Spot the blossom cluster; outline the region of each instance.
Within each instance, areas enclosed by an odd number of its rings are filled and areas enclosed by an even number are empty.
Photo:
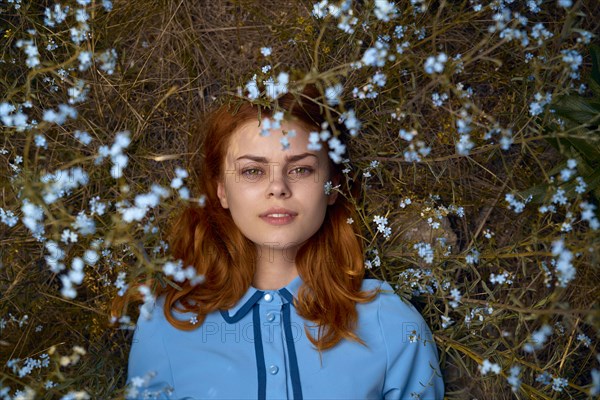
[[[388,221],[386,217],[378,216],[380,215],[375,215],[373,219],[373,221],[377,226],[377,231],[383,234],[384,238],[389,238],[392,232],[391,229],[392,228],[388,226]]]

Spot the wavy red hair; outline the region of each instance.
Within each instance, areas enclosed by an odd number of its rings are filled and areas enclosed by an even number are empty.
[[[250,120],[272,115],[272,111],[246,102],[235,108],[225,105],[212,112],[191,132],[189,169],[198,191],[206,196],[204,207],[190,205],[174,220],[170,232],[170,248],[174,257],[183,261],[183,265],[191,265],[206,278],[203,283],[194,287],[185,282],[180,290],[170,286],[158,289],[158,294],[165,295],[164,313],[168,321],[176,328],[190,330],[201,326],[207,313],[230,308],[244,295],[251,285],[255,271],[256,246],[240,232],[227,209],[222,208],[217,195],[217,182],[223,178],[223,167],[230,137],[241,124]],[[298,272],[303,280],[295,304],[298,314],[319,326],[316,338],[305,327],[306,335],[319,351],[331,348],[344,338],[365,344],[354,332],[358,318],[356,304],[372,301],[377,292],[362,292],[361,286],[364,275],[364,263],[361,233],[357,223],[347,224],[348,217],[358,221],[355,208],[348,199],[351,195],[349,187],[340,186],[345,195],[338,195],[336,202],[328,207],[323,225],[298,251],[295,260]],[[289,118],[304,124],[312,130],[319,130],[325,119],[322,108],[316,100],[319,94],[315,87],[307,87],[299,97],[287,94],[278,99],[278,107],[287,111]],[[182,321],[174,317],[173,310],[197,313],[198,324],[193,325],[188,321]],[[332,178],[342,179],[341,166],[331,162]]]

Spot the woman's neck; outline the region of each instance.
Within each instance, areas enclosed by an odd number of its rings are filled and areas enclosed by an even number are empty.
[[[276,290],[284,287],[299,275],[298,274],[295,263],[295,252],[292,253],[289,249],[276,249],[266,246],[259,249],[256,266],[256,270],[253,281],[252,286],[260,290]]]

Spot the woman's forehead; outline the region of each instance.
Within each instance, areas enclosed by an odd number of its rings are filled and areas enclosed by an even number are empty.
[[[312,153],[321,159],[323,151],[317,152],[307,150],[309,134],[309,131],[304,124],[294,122],[282,121],[280,129],[271,129],[268,136],[261,135],[262,128],[257,120],[251,120],[243,123],[238,127],[232,135],[228,143],[227,158],[233,161],[245,154],[249,154],[269,158],[283,159],[287,156],[303,153]],[[287,150],[283,149],[286,138],[289,145]]]

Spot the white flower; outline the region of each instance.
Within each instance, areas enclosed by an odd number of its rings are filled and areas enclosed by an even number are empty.
[[[324,191],[325,195],[330,195],[333,187],[333,185],[331,181],[327,181],[324,185]]]
[[[552,94],[548,91],[545,96],[539,92],[534,95],[534,101],[530,103],[529,110],[530,115],[535,116],[540,115],[543,111],[545,106],[551,102],[552,98]]]
[[[436,92],[434,92],[431,97],[432,98],[432,102],[434,106],[435,107],[439,107],[443,105],[444,101],[446,101],[448,98],[448,94],[446,93],[440,94]]]
[[[327,142],[331,151],[328,152],[329,157],[334,161],[334,163],[338,164],[342,161],[342,157],[347,147],[343,144],[341,142],[337,137],[333,137]]]
[[[452,319],[452,318],[443,315],[441,316],[442,322],[442,328],[445,329],[453,324],[454,322]]]
[[[492,273],[489,279],[490,283],[494,284],[498,284],[501,285],[505,283],[510,284],[512,284],[512,280],[509,280],[510,276],[509,272],[505,271],[500,274],[496,274]]]
[[[44,24],[49,27],[53,27],[58,24],[64,22],[67,17],[69,9],[69,5],[62,8],[60,4],[56,3],[53,8],[46,8],[44,14],[45,18],[44,19]]]
[[[45,148],[47,148],[47,141],[44,135],[42,134],[36,134],[34,139],[36,147]]]
[[[318,132],[309,132],[309,138],[308,140],[309,142],[307,146],[307,150],[319,151],[322,147],[320,143],[320,137]]]
[[[484,359],[482,365],[479,366],[480,372],[481,370],[482,375],[486,375],[488,372],[492,372],[497,375],[501,372],[501,368],[499,364],[495,363],[491,363],[488,359]]]
[[[436,56],[431,56],[426,59],[424,66],[425,71],[427,74],[442,73],[444,69],[446,63],[448,59],[447,55],[445,53],[441,53]]]
[[[505,196],[505,201],[509,203],[508,207],[509,209],[513,209],[515,213],[521,213],[524,209],[526,204],[531,201],[532,197],[531,195],[526,199],[523,201],[518,201],[514,195],[508,192]]]
[[[507,379],[508,382],[511,387],[512,391],[516,393],[519,389],[521,385],[521,381],[519,377],[520,371],[521,373],[521,368],[517,365],[515,365],[510,368],[510,375]]]
[[[458,288],[452,288],[450,292],[450,296],[452,300],[448,303],[452,306],[451,307],[455,308],[458,307],[460,300],[461,302],[462,296]]]
[[[584,346],[589,348],[591,345],[591,339],[586,335],[582,333],[581,333],[577,336],[577,340],[579,340]]]
[[[377,215],[375,215],[373,219],[376,224],[379,225],[383,225],[385,226],[388,222],[387,218]]]
[[[1,206],[0,208],[0,221],[5,224],[11,227],[15,226],[18,221],[18,217],[10,210],[4,210]]]
[[[123,170],[128,164],[128,157],[121,152],[128,147],[131,141],[130,137],[130,133],[127,131],[123,131],[116,134],[114,143],[110,148],[108,152],[111,156],[111,160],[113,164],[111,168],[111,176],[116,179],[121,178]]]
[[[69,118],[73,119],[77,118],[77,110],[69,105],[63,104],[59,104],[58,111],[52,110],[52,109],[44,111],[42,119],[47,122],[52,122],[61,125],[65,123],[68,117]]]
[[[96,228],[94,220],[86,215],[85,211],[81,210],[78,214],[75,221],[71,226],[78,231],[82,236],[92,235],[96,232]]]
[[[581,194],[585,193],[586,189],[587,189],[587,185],[582,177],[578,176],[577,178],[576,176],[577,187],[576,185],[575,191],[576,193]]]
[[[422,242],[413,245],[413,248],[417,250],[418,252],[419,257],[423,259],[426,264],[430,264],[433,263],[434,257],[434,253],[431,244]]]
[[[385,22],[389,22],[389,21],[397,16],[397,12],[396,7],[393,3],[389,2],[386,0],[376,0],[374,6],[375,6],[374,11],[375,16],[380,20]]]
[[[80,142],[86,146],[90,144],[92,140],[91,136],[86,132],[84,131],[76,130],[74,133],[74,137]]]
[[[128,286],[125,281],[126,276],[126,272],[120,271],[122,272],[119,272],[116,280],[114,284],[115,287],[119,289],[118,294],[119,296],[123,296],[127,290]]]
[[[68,229],[64,229],[61,235],[61,241],[66,244],[71,243],[76,243],[78,239],[78,235],[74,232]]]
[[[560,239],[553,242],[552,245],[552,255],[559,258],[556,261],[556,267],[557,277],[559,282],[559,286],[566,287],[569,282],[574,279],[576,274],[576,270],[572,263],[573,255],[564,245],[564,240]]]
[[[246,84],[245,89],[248,93],[247,97],[251,100],[255,100],[259,97],[260,91],[259,91],[256,79],[257,77],[255,74]]]
[[[552,334],[552,328],[549,324],[544,324],[541,328],[533,333],[526,344],[522,347],[524,351],[530,353],[536,350],[543,348],[544,344],[549,336]]]
[[[325,95],[327,103],[332,106],[338,105],[340,101],[340,97],[343,91],[343,87],[341,83],[339,83],[325,89]]]
[[[557,2],[559,6],[564,8],[568,8],[572,6],[572,0],[558,0]]]
[[[45,229],[43,223],[42,223],[45,217],[43,209],[39,206],[32,203],[27,199],[23,199],[21,210],[23,214],[22,221],[25,226],[32,232],[33,236],[39,240],[41,240],[43,234]]]
[[[89,19],[89,15],[85,9],[81,8],[76,10],[75,11],[75,19],[77,22],[84,23]]]
[[[468,264],[472,265],[478,263],[480,254],[478,250],[474,248],[473,248],[469,254],[465,257],[465,262]]]
[[[67,93],[69,97],[68,104],[75,104],[83,102],[87,100],[87,96],[89,91],[89,88],[82,79],[75,79],[75,83],[73,87],[68,88]]]
[[[115,49],[110,49],[105,51],[95,58],[100,64],[100,69],[110,75],[112,75],[116,66],[117,58],[117,53]]]
[[[384,67],[386,60],[388,54],[389,44],[383,41],[378,39],[375,44],[375,46],[370,48],[365,51],[361,60],[361,64],[368,66]]]
[[[568,384],[568,380],[563,378],[558,377],[554,377],[552,383],[552,389],[559,392],[562,392],[563,388],[567,386]]]
[[[459,140],[456,144],[456,148],[457,154],[467,156],[465,155],[469,155],[470,151],[474,146],[474,144],[470,139],[470,135],[468,134],[461,134]]]
[[[25,40],[19,39],[15,45],[20,48],[23,48],[23,50],[27,56],[27,59],[24,64],[31,68],[37,67],[40,63],[40,54],[33,40]]]
[[[361,123],[356,117],[355,113],[353,109],[349,109],[349,110],[345,112],[340,116],[339,121],[344,123],[345,127],[347,128],[349,132],[352,136],[356,136],[358,133],[358,131],[361,127]]]
[[[288,92],[289,74],[284,72],[280,72],[276,79],[270,78],[265,81],[265,93],[268,98],[275,99]]]
[[[315,18],[320,19],[324,18],[327,14],[327,10],[328,2],[327,0],[323,0],[318,3],[315,3],[313,6],[312,14]]]
[[[89,249],[84,252],[83,260],[89,265],[92,266],[96,264],[96,262],[98,262],[100,258],[98,254],[95,250]]]
[[[140,308],[140,317],[149,320],[152,315],[152,311],[154,307],[155,299],[149,287],[145,285],[139,285],[138,290],[142,295],[144,303]]]
[[[588,222],[591,229],[596,230],[600,229],[600,222],[596,216],[594,211],[597,207],[593,204],[585,201],[580,204],[580,208],[582,209],[581,215],[581,219]]]

